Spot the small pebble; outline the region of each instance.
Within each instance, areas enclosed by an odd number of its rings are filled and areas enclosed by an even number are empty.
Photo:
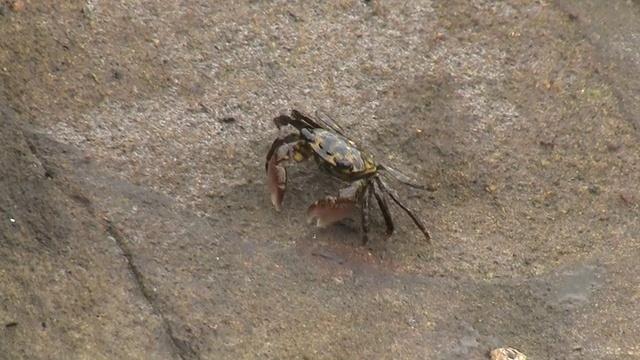
[[[11,10],[14,11],[19,11],[23,10],[25,5],[23,1],[14,1],[11,5]]]
[[[498,348],[491,351],[490,355],[492,360],[527,360],[526,356],[517,350],[512,348]]]

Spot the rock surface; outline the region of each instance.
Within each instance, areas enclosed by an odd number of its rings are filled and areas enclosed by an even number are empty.
[[[153,1],[125,3],[85,2],[0,2],[0,239],[0,354],[11,359],[133,359],[344,358],[487,359],[492,348],[515,347],[532,359],[601,359],[640,358],[640,277],[640,104],[640,20],[639,3],[587,0],[527,1],[336,1],[319,4],[300,2],[169,2]],[[309,203],[340,188],[310,164],[293,168],[282,214],[273,210],[265,187],[264,154],[278,133],[269,120],[291,106],[306,112],[322,107],[379,158],[437,188],[426,193],[393,184],[431,230],[433,244],[426,247],[421,234],[397,208],[392,209],[399,229],[387,240],[382,219],[376,212],[370,244],[361,247],[358,216],[322,230],[307,224],[303,215]]]

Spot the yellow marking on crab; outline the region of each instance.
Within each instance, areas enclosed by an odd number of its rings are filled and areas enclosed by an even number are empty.
[[[305,155],[299,152],[295,152],[293,157],[296,162],[301,162],[305,160]]]
[[[371,160],[373,159],[366,159],[365,162],[365,168],[364,173],[373,173],[377,172],[377,168],[376,164]]]

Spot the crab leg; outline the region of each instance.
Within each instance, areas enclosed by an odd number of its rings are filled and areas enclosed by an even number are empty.
[[[361,224],[363,232],[363,244],[366,244],[368,241],[369,228],[370,218],[370,205],[372,194],[375,190],[371,188],[372,184],[370,182],[365,185],[362,196],[361,211]]]
[[[394,231],[394,225],[393,220],[386,201],[384,196],[381,196],[379,187],[376,183],[372,182],[373,187],[372,191],[381,210],[385,223],[387,230],[387,235],[391,235]]]
[[[299,163],[307,159],[311,155],[308,150],[304,147],[304,140],[298,140],[298,137],[292,134],[283,138],[279,138],[274,141],[268,153],[265,166],[267,174],[268,186],[271,196],[271,201],[277,211],[281,211],[282,207],[282,203],[287,183],[287,172],[284,165],[288,162],[294,162]]]
[[[273,119],[274,124],[280,129],[285,126],[290,125],[294,127],[299,131],[303,129],[316,128],[321,128],[322,126],[310,118],[306,116],[295,110],[291,111],[293,117],[286,115],[279,115]]]
[[[338,197],[332,196],[328,196],[323,199],[317,201],[308,208],[307,213],[307,219],[310,222],[316,219],[316,225],[319,227],[324,227],[347,216],[352,211],[361,195],[362,192],[366,185],[365,181],[361,180],[353,183],[347,187],[340,190]]]
[[[404,210],[407,215],[411,218],[414,223],[423,233],[428,243],[430,243],[430,238],[431,238],[429,233],[421,222],[410,209],[405,206],[399,199],[395,194],[394,191],[389,188],[378,176],[375,179],[376,182],[389,197],[399,206]]]
[[[377,169],[386,171],[398,181],[404,184],[418,189],[432,191],[437,190],[431,186],[427,186],[419,184],[413,179],[399,171],[386,165],[378,165]]]

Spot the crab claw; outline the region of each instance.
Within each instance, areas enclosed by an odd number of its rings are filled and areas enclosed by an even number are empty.
[[[276,156],[272,156],[267,163],[267,175],[268,187],[270,191],[271,197],[271,201],[277,211],[282,211],[282,204],[287,182],[287,173],[285,167],[281,166],[277,162]]]
[[[323,199],[317,201],[308,208],[307,213],[307,218],[310,223],[315,219],[317,219],[316,224],[319,227],[324,227],[347,216],[351,212],[355,205],[355,201],[353,199],[329,196]]]

